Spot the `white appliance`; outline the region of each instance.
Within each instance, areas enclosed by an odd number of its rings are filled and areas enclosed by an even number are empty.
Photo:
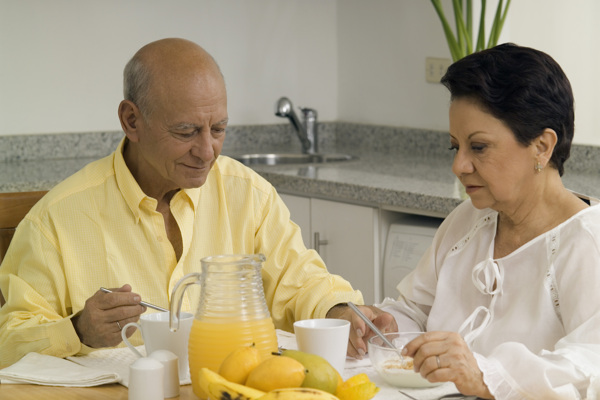
[[[384,297],[390,297],[395,299],[399,296],[396,287],[403,278],[416,267],[419,261],[432,242],[434,234],[443,220],[438,218],[410,215],[406,215],[402,219],[391,224],[388,231],[385,249],[385,254],[383,264],[383,293]]]

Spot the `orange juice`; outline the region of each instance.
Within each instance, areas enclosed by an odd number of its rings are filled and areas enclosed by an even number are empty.
[[[189,357],[190,373],[194,394],[200,398],[206,398],[206,394],[201,391],[198,385],[197,376],[201,368],[206,367],[217,372],[224,358],[237,348],[243,346],[248,346],[254,343],[264,359],[278,349],[274,326],[271,318],[248,321],[235,321],[212,318],[210,319],[194,320],[189,337]]]

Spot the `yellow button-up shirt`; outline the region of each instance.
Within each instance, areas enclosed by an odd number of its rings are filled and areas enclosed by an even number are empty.
[[[0,269],[0,289],[8,301],[0,310],[0,368],[12,364],[30,351],[62,357],[89,351],[79,340],[70,319],[100,287],[119,287],[128,282],[145,301],[169,308],[169,296],[175,283],[187,273],[200,271],[200,259],[206,256],[222,254],[264,254],[267,258],[262,270],[265,297],[276,327],[290,331],[295,320],[323,317],[334,304],[350,301],[362,304],[362,296],[340,277],[328,273],[317,252],[305,248],[298,226],[290,220],[289,212],[271,184],[250,169],[227,157],[219,156],[202,188],[180,190],[171,201],[171,210],[180,228],[183,241],[183,252],[179,262],[166,234],[163,217],[156,209],[157,201],[144,194],[127,167],[122,156],[123,140],[114,153],[90,164],[58,185],[42,198],[20,224]],[[194,304],[187,304],[186,309],[194,309]]]

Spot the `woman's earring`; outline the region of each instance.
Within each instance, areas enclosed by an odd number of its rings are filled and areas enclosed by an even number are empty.
[[[536,173],[540,173],[542,171],[543,167],[543,165],[538,161],[537,161],[534,168],[535,168]]]

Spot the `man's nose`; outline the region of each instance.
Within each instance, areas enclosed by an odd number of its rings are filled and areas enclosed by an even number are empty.
[[[207,132],[203,132],[196,137],[193,143],[190,151],[193,156],[201,159],[204,161],[211,161],[214,157],[213,139],[211,135],[210,136],[210,130]]]

